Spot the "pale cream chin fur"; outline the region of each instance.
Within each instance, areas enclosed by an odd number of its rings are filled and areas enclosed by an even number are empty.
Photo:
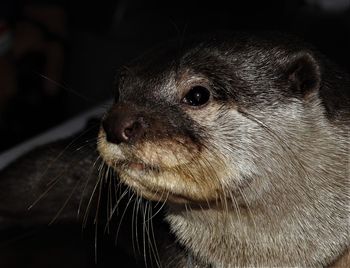
[[[210,118],[202,115],[209,113],[204,109],[203,113],[188,113],[196,122],[205,127],[211,140],[207,141],[206,150],[200,152],[187,150],[176,143],[154,149],[155,144],[149,143],[143,147],[139,146],[137,156],[143,163],[160,165],[165,168],[159,172],[122,168],[115,164],[129,158],[127,146],[114,145],[106,142],[102,129],[98,148],[105,162],[116,169],[123,181],[147,198],[165,200],[164,195],[174,193],[195,201],[209,201],[216,200],[222,204],[221,209],[209,207],[199,209],[187,204],[185,209],[169,205],[167,217],[172,230],[182,244],[204,263],[208,261],[214,267],[322,267],[330,264],[350,245],[349,224],[349,145],[349,126],[331,125],[324,115],[324,111],[316,96],[305,103],[298,101],[278,107],[271,107],[263,111],[254,109],[241,113],[234,107],[228,107],[225,113],[213,106],[206,107],[210,112]],[[262,125],[267,126],[269,130],[264,129]]]
[[[131,150],[128,146],[112,144],[107,142],[105,136],[105,131],[101,129],[99,135],[98,149],[102,157],[107,164],[114,168],[123,182],[133,188],[136,192],[145,197],[152,200],[159,200],[164,201],[165,199],[183,203],[195,201],[196,202],[204,202],[216,200],[220,197],[219,194],[222,190],[219,178],[228,175],[222,161],[216,158],[208,152],[200,152],[192,148],[190,149],[181,143],[177,143],[166,141],[161,144],[146,142],[140,144]],[[128,162],[134,163],[131,158],[145,166],[145,168],[133,168]],[[152,170],[146,166],[158,166],[157,170]],[[202,178],[211,178],[206,180]]]

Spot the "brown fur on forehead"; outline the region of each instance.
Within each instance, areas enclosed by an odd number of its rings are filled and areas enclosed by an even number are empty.
[[[268,47],[262,39],[261,44],[249,37],[237,39],[233,37],[224,41],[219,38],[210,38],[194,42],[190,41],[181,48],[174,46],[170,43],[154,53],[150,53],[132,65],[125,87],[121,89],[121,94],[130,95],[129,97],[135,99],[135,96],[142,99],[152,96],[160,98],[172,96],[173,101],[178,96],[175,85],[183,80],[183,74],[189,72],[194,76],[205,77],[209,83],[215,99],[227,101],[232,100],[238,102],[249,104],[256,104],[258,99],[265,102],[275,102],[277,98],[281,98],[281,89],[286,87],[279,84],[275,85],[273,83],[281,77],[281,70],[276,71],[276,58],[281,57],[286,57],[287,52],[287,48],[273,46],[273,41]],[[169,80],[175,73],[175,84],[170,85],[173,88],[168,88]],[[290,95],[290,91],[284,91],[282,95]],[[254,45],[254,48],[247,45]],[[255,97],[259,94],[259,98]]]
[[[189,70],[194,74],[207,79],[212,91],[214,99],[224,101],[233,101],[246,107],[251,105],[256,106],[264,106],[276,103],[290,102],[304,97],[294,90],[288,78],[285,67],[293,54],[304,52],[315,60],[314,64],[320,65],[322,81],[318,94],[326,108],[327,114],[331,117],[337,113],[349,112],[349,84],[347,76],[341,71],[336,75],[331,75],[333,81],[329,81],[329,68],[329,62],[325,61],[322,56],[309,45],[295,37],[279,33],[266,33],[250,35],[246,33],[219,34],[201,36],[186,40],[180,47],[177,40],[166,43],[131,63],[128,74],[133,85],[127,92],[142,99],[151,95],[160,99],[165,97],[169,100],[179,101],[175,86],[168,82],[172,74],[181,74]],[[174,77],[177,82],[185,77],[178,75]],[[339,95],[346,96],[341,98],[333,97]],[[329,88],[328,84],[332,84],[332,88]],[[340,81],[334,81],[335,77]]]
[[[253,50],[237,47],[237,44],[233,43],[231,47],[220,48],[204,47],[190,51],[184,56],[180,65],[180,69],[185,68],[190,68],[192,72],[197,73],[207,78],[210,84],[214,99],[219,101],[234,102],[242,105],[246,107],[251,106],[264,106],[279,102],[291,102],[295,97],[302,98],[293,89],[284,65],[288,65],[288,61],[291,61],[291,55],[285,48],[277,47],[261,47],[257,50]]]

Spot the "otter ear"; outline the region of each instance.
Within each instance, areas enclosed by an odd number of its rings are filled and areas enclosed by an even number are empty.
[[[292,90],[296,93],[306,97],[315,92],[319,90],[321,79],[320,66],[314,57],[310,53],[306,52],[298,52],[288,59],[287,68],[287,72],[286,72],[288,80],[292,83]]]

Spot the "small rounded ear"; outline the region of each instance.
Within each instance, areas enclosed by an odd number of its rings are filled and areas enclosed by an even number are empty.
[[[295,54],[288,59],[287,66],[287,76],[289,81],[293,83],[293,87],[292,88],[295,92],[300,94],[304,97],[308,96],[311,93],[318,91],[320,86],[321,78],[320,67],[318,63],[314,57],[310,53],[305,51],[306,52],[300,52]]]

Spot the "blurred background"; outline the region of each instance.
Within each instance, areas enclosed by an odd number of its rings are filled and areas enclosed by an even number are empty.
[[[315,45],[325,54],[349,70],[350,24],[349,8],[350,0],[320,0],[232,1],[172,1],[112,0],[101,1],[63,0],[0,0],[0,153],[5,150],[75,115],[112,97],[113,81],[115,73],[120,65],[137,56],[146,49],[168,38],[185,38],[192,33],[212,31],[217,29],[228,30],[277,30],[295,33]]]
[[[0,153],[49,129],[76,115],[99,105],[112,97],[114,76],[118,67],[139,55],[145,50],[169,38],[185,38],[191,34],[221,30],[275,30],[294,33],[313,44],[322,52],[349,71],[350,67],[349,55],[350,41],[350,0],[283,0],[261,1],[244,0],[228,1],[176,1],[112,0],[99,1],[65,0],[0,0]],[[6,231],[4,237],[0,237],[0,264],[2,268],[1,256],[9,256],[12,266],[7,263],[6,267],[109,267],[122,261],[117,255],[112,240],[104,249],[104,254],[95,265],[93,250],[93,236],[81,241],[80,228],[75,226],[61,230],[52,229],[42,232],[40,240],[35,236],[18,238],[13,242],[14,235]],[[12,241],[10,246],[2,241],[8,240]],[[123,260],[130,264],[131,260]]]

